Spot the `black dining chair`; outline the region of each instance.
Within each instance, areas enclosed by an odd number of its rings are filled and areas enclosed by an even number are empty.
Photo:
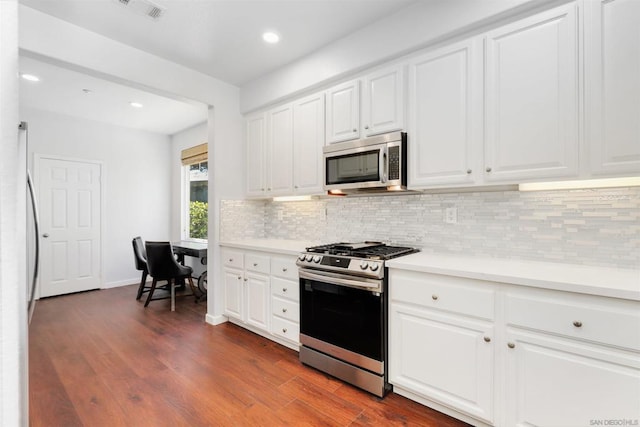
[[[175,311],[175,286],[177,281],[187,279],[193,294],[195,295],[192,277],[193,271],[191,267],[182,265],[178,263],[174,255],[170,242],[153,242],[147,241],[145,245],[146,251],[148,272],[152,279],[152,284],[148,296],[144,305],[146,307],[154,299],[153,294],[157,286],[157,282],[166,280],[170,286],[171,298],[171,311]],[[155,298],[158,299],[166,299],[164,298]]]
[[[132,241],[133,250],[134,254],[135,266],[137,270],[142,272],[141,281],[137,293],[136,300],[140,300],[144,292],[149,292],[151,286],[146,286],[146,281],[148,274],[147,262],[146,255],[145,247],[141,237],[137,235]]]

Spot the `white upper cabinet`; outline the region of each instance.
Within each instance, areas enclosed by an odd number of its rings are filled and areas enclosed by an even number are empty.
[[[264,196],[266,188],[265,182],[266,178],[265,166],[266,156],[266,113],[261,113],[247,117],[246,122],[246,166],[247,196]]]
[[[412,59],[409,64],[409,125],[408,136],[409,170],[408,185],[412,188],[427,187],[437,185],[474,183],[483,174],[480,170],[482,155],[482,96],[482,64],[481,45],[478,40],[469,40],[461,43],[443,48]]]
[[[365,77],[362,98],[362,124],[364,136],[370,136],[403,129],[405,112],[405,68],[404,63],[372,72]]]
[[[267,192],[271,195],[288,195],[292,193],[293,187],[292,177],[293,159],[293,110],[291,104],[288,104],[275,109],[268,111],[268,123],[269,135],[268,142],[267,183]]]
[[[589,148],[591,172],[595,174],[624,174],[640,172],[640,2],[636,0],[585,1],[586,29],[585,69],[586,75],[586,136]]]
[[[294,194],[299,195],[322,193],[322,182],[323,172],[322,151],[325,135],[325,105],[324,92],[293,102],[293,174]]]
[[[353,80],[334,87],[326,91],[326,143],[332,143],[356,139],[360,137],[360,108],[359,80]]]
[[[569,4],[499,28],[486,34],[485,163],[485,181],[517,182],[524,180],[577,176],[579,154],[578,131],[579,96],[577,4]]]

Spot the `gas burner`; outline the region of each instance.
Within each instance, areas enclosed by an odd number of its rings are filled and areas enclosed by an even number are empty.
[[[416,249],[407,247],[388,246],[381,242],[366,241],[357,243],[336,243],[306,248],[307,253],[314,253],[359,258],[371,260],[386,260],[407,254],[413,253],[417,251]]]

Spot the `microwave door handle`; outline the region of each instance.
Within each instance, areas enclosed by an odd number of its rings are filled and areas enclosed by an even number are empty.
[[[381,182],[384,183],[388,182],[387,181],[388,171],[388,150],[386,146],[382,148],[381,162],[380,169],[382,172]]]

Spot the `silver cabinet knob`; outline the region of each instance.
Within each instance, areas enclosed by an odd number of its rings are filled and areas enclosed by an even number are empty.
[[[244,281],[246,282],[249,280],[246,278],[244,278]]]
[[[287,288],[282,288],[283,293],[284,292],[287,292]]]
[[[432,299],[434,300],[438,300],[438,295],[434,295],[436,294],[432,295]]]
[[[267,191],[271,191],[271,188],[267,188]]]
[[[266,188],[261,188],[261,192],[262,190],[264,193],[265,189]]]
[[[472,169],[467,169],[466,173],[469,174],[473,173],[472,172]]]
[[[580,328],[578,327],[582,327],[582,322],[578,321],[574,321],[573,324],[574,326]]]
[[[47,233],[45,233],[41,236],[44,238],[48,238],[50,235]]]
[[[369,128],[369,126],[367,125],[365,125],[364,129],[368,130]]]
[[[299,188],[296,184],[294,187],[294,189],[298,189]]]
[[[287,272],[287,268],[283,267],[282,270],[283,272]]]
[[[489,342],[491,341],[491,338],[487,336],[485,336],[484,339],[484,341],[488,343]]]
[[[287,328],[282,328],[282,332],[285,333],[287,332]]]
[[[282,308],[282,312],[285,313],[287,312],[287,309],[286,308]]]
[[[241,280],[243,278],[240,276],[238,276],[238,280]]]
[[[229,262],[233,262],[233,258],[229,258]]]
[[[486,172],[491,172],[492,170],[492,168],[491,167],[487,167],[486,170]]]
[[[352,131],[354,133],[358,132],[356,131],[358,130],[354,128]]]
[[[507,344],[508,347],[512,349],[515,348],[515,344],[510,342]]]
[[[258,264],[257,263],[253,263],[253,266],[256,267],[257,267]]]

